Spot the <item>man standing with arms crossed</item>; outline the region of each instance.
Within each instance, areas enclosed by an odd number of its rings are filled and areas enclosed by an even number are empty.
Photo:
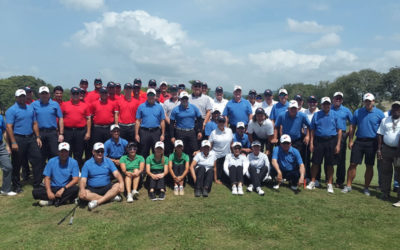
[[[249,122],[252,118],[252,110],[250,102],[242,97],[242,90],[241,86],[236,85],[235,84],[233,93],[234,97],[229,101],[228,102],[224,110],[222,115],[226,117],[226,126],[230,125],[229,126],[233,133],[236,131],[236,127],[238,122],[243,122],[247,128],[247,126]]]
[[[131,83],[126,83],[124,86],[124,96],[121,96],[118,101],[119,118],[120,136],[129,142],[135,142],[135,132],[136,114],[138,107],[140,103],[138,99],[132,97],[132,93],[133,87]]]

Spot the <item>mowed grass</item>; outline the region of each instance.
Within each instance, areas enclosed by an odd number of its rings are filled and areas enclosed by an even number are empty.
[[[354,190],[348,194],[342,194],[339,189],[335,189],[335,194],[329,196],[323,182],[323,188],[312,191],[302,190],[297,195],[286,186],[282,186],[278,193],[270,188],[264,187],[266,193],[263,198],[254,193],[245,193],[243,197],[232,196],[226,186],[214,184],[209,198],[195,198],[191,187],[187,185],[185,196],[174,196],[172,191],[168,190],[166,201],[149,201],[145,189],[140,190],[139,200],[131,204],[125,202],[105,204],[90,212],[86,208],[77,208],[73,226],[68,224],[69,218],[58,227],[57,223],[75,205],[69,205],[58,207],[37,207],[31,195],[31,185],[26,185],[23,193],[16,197],[0,197],[0,249],[30,249],[37,248],[60,249],[96,249],[100,248],[119,249],[137,248],[144,249],[232,249],[246,248],[255,249],[278,248],[282,249],[309,248],[319,249],[323,248],[334,249],[352,248],[363,249],[397,249],[400,244],[399,234],[400,210],[390,206],[396,199],[386,203],[376,197],[380,194],[374,191],[378,180],[376,170],[371,191],[372,195],[367,197],[361,193],[362,189],[364,170],[363,166],[359,166]]]

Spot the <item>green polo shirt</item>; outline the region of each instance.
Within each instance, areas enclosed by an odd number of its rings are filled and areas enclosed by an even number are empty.
[[[183,165],[187,162],[189,162],[189,156],[186,154],[182,152],[181,158],[179,160],[178,157],[175,152],[171,154],[170,153],[169,160],[170,161],[174,162],[172,163],[178,165]]]
[[[149,156],[148,156],[146,160],[146,164],[150,164],[150,169],[153,170],[164,170],[164,165],[168,165],[168,157],[164,156],[164,163],[163,165],[162,161],[158,162],[155,160],[155,155],[153,154]]]
[[[128,155],[125,155],[120,158],[120,163],[122,163],[126,164],[126,170],[131,172],[135,169],[139,169],[140,163],[145,162],[145,161],[143,157],[139,155],[135,155],[135,159],[133,160],[130,159]]]

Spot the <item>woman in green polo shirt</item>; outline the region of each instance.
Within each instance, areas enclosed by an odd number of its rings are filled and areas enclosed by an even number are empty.
[[[174,183],[174,195],[184,195],[184,187],[183,187],[186,175],[188,174],[189,168],[189,157],[187,154],[183,153],[183,144],[182,140],[176,140],[174,145],[175,147],[175,152],[171,153],[169,157],[169,172],[171,175],[173,179]]]
[[[133,202],[133,197],[135,200],[140,193],[137,191],[140,178],[140,174],[142,173],[144,169],[145,161],[143,157],[137,154],[136,155],[137,149],[137,145],[135,142],[131,142],[127,145],[126,150],[128,154],[121,157],[120,160],[120,166],[122,171],[125,175],[125,182],[127,193],[127,202],[129,203]],[[133,190],[131,193],[132,183],[133,181]]]
[[[164,178],[168,173],[168,157],[164,156],[164,142],[158,141],[155,145],[155,153],[147,157],[146,162],[146,173],[150,179],[149,184],[150,184],[149,197],[152,200],[165,200],[165,183]],[[157,199],[155,192],[159,190],[159,196]]]

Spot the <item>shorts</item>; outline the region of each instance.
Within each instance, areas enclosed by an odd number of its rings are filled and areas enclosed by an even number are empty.
[[[361,139],[357,139],[354,143],[352,148],[351,153],[350,163],[359,164],[361,164],[365,154],[365,165],[372,166],[375,164],[375,157],[377,149],[377,140],[374,138],[369,139],[365,138],[366,139],[362,138]]]
[[[312,157],[312,163],[317,165],[321,165],[324,159],[324,164],[327,166],[333,166],[335,157],[335,149],[337,142],[337,136],[333,136],[331,137],[315,137],[314,142],[314,151]]]
[[[102,196],[104,195],[112,188],[113,184],[111,183],[107,184],[109,185],[98,187],[93,187],[87,186],[87,189],[92,192]]]

